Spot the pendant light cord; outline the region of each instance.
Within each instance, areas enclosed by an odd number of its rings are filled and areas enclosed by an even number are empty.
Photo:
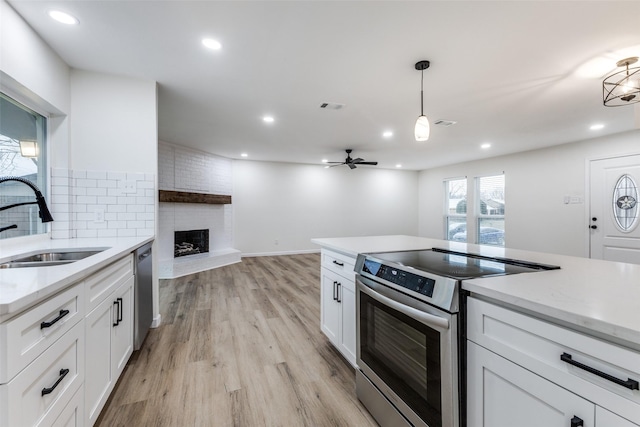
[[[424,70],[421,70],[421,116],[424,115],[423,112],[423,99],[424,101],[423,92],[423,86]]]

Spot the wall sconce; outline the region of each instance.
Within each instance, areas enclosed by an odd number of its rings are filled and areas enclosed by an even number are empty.
[[[39,151],[37,141],[31,140],[19,140],[21,156],[28,158],[34,158],[38,157]]]

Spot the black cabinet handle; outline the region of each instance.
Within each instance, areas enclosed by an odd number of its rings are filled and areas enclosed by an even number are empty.
[[[41,329],[47,328],[50,327],[57,322],[70,313],[70,311],[68,310],[60,310],[59,315],[54,319],[48,322],[41,322]]]
[[[115,317],[116,319],[114,323],[113,324],[114,327],[119,325],[120,322],[119,317],[119,306],[120,304],[118,300],[114,301],[112,304],[116,306],[115,310]]]
[[[340,291],[341,283],[339,282],[337,282],[337,299],[336,299],[338,303],[341,303],[340,295]]]
[[[598,228],[597,225],[592,225],[588,227],[591,229],[597,229]]]
[[[338,282],[334,281],[333,284],[333,300],[335,301],[337,300],[337,296],[336,293],[337,288],[336,286]]]
[[[43,396],[52,393],[59,384],[66,376],[69,372],[69,369],[61,369],[59,373],[59,377],[52,387],[48,388],[43,388],[41,392],[41,396]]]
[[[580,418],[576,416],[573,416],[572,420],[571,418],[571,422],[570,426],[573,427],[579,427],[584,426],[584,421]]]
[[[333,263],[341,267],[345,266],[343,265],[345,264],[337,261],[338,260],[333,260]]]
[[[122,322],[123,318],[123,299],[121,298],[117,298],[118,306],[118,323]]]
[[[569,364],[603,378],[622,386],[631,390],[640,390],[640,385],[638,381],[629,378],[629,379],[625,381],[603,372],[589,366],[573,360],[571,355],[565,352],[560,357],[561,360]]]

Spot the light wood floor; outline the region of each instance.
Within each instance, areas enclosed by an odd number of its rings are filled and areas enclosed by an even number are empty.
[[[377,425],[355,396],[354,371],[330,344],[320,330],[320,254],[246,258],[240,263],[172,280],[162,280],[160,285],[161,327],[150,331],[140,351],[135,352],[96,425],[104,427],[123,426],[369,426]]]

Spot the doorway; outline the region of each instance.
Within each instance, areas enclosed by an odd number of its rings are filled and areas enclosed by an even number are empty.
[[[640,208],[639,204],[640,166],[640,154],[590,161],[590,209],[589,213],[590,253],[591,258],[631,263],[640,264]]]

